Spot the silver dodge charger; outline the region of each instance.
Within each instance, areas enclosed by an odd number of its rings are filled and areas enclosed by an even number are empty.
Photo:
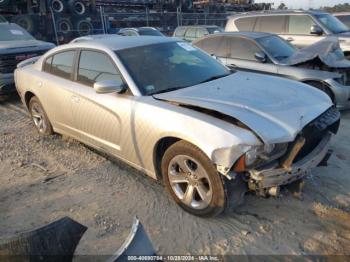
[[[35,62],[21,63],[15,73],[16,86],[22,101],[27,107],[40,134],[49,135],[54,132],[70,136],[89,146],[116,157],[156,179],[162,179],[170,194],[181,207],[192,214],[205,217],[217,215],[229,205],[234,207],[239,204],[246,190],[252,190],[262,195],[276,195],[280,186],[299,180],[312,168],[317,166],[327,158],[331,136],[338,131],[340,116],[327,95],[311,87],[294,81],[251,73],[230,70],[208,55],[189,44],[173,38],[155,37],[131,37],[123,38],[107,37],[94,40],[68,44],[51,50]]]

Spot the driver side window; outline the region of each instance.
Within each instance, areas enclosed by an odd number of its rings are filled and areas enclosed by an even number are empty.
[[[290,17],[289,15],[289,20],[288,33],[290,34],[309,35],[310,35],[311,27],[315,24],[312,19],[312,18],[306,15],[291,15]]]
[[[241,38],[229,38],[228,44],[229,50],[229,57],[233,59],[239,59],[253,61],[258,61],[255,57],[256,52],[257,53],[262,51],[261,50],[256,44],[251,41]]]
[[[94,83],[101,81],[110,80],[114,80],[120,82],[122,85],[123,81],[120,72],[116,68],[116,67],[110,58],[106,54],[99,52],[86,50],[82,50],[80,56],[78,69],[77,76],[77,81],[88,86],[93,87]]]

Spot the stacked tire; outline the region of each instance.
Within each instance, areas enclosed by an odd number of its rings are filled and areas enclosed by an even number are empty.
[[[11,0],[0,0],[0,7],[1,9],[5,9],[9,7],[11,3]]]
[[[69,39],[73,37],[81,36],[91,34],[93,33],[93,25],[91,21],[91,18],[87,16],[89,12],[87,4],[82,0],[48,0],[47,4],[49,9],[54,13],[55,19],[56,29],[59,35],[66,39]]]

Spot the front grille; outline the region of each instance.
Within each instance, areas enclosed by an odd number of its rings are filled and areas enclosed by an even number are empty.
[[[13,73],[16,68],[18,63],[22,62],[22,61],[35,56],[39,56],[45,53],[46,51],[47,50],[43,50],[39,51],[23,52],[19,53],[9,54],[0,55],[0,73]]]
[[[317,118],[304,127],[302,131],[299,135],[305,137],[305,144],[299,152],[293,162],[297,162],[309,154],[321,141],[324,136],[329,132],[336,134],[338,130],[340,122],[340,112],[334,107],[332,107]]]

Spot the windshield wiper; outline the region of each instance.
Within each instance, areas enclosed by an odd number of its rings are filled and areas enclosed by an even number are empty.
[[[225,77],[231,74],[224,74],[222,75],[214,76],[200,82],[199,84],[208,82],[221,78]]]

